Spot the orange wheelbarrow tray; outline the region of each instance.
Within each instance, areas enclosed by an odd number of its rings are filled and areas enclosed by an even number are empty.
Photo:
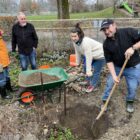
[[[20,93],[21,101],[24,103],[29,103],[34,99],[34,95],[37,95],[32,92],[35,91],[39,91],[52,89],[56,87],[61,87],[64,83],[64,82],[68,80],[68,75],[64,70],[63,68],[59,67],[54,67],[52,68],[45,69],[29,70],[20,72],[18,80],[18,85],[22,88],[23,88],[22,92]],[[34,73],[40,73],[40,76],[38,80],[38,81],[40,81],[35,84],[29,84],[25,82],[30,75]],[[58,77],[58,80],[56,80],[48,82],[43,82],[43,78],[42,74],[46,74],[50,76],[54,76]],[[30,80],[32,80],[31,78]]]

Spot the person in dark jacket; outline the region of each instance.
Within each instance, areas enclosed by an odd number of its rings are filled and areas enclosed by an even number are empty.
[[[35,30],[33,25],[29,23],[26,21],[26,17],[24,13],[20,12],[18,16],[18,21],[14,26],[13,24],[12,33],[12,52],[16,52],[16,46],[18,46],[18,50],[20,59],[21,67],[23,71],[26,70],[27,70],[29,62],[31,64],[31,68],[34,69],[38,68],[37,67],[36,62],[36,50],[38,42],[38,38]]]
[[[126,80],[127,88],[128,92],[126,96],[126,110],[130,113],[134,112],[134,109],[133,104],[136,97],[136,91],[140,82],[140,57],[138,51],[140,47],[140,31],[136,29],[132,28],[124,28],[118,29],[116,24],[113,20],[109,19],[104,19],[101,25],[101,32],[102,30],[106,37],[106,38],[103,45],[104,53],[108,68],[111,74],[110,75],[107,80],[107,84],[102,99],[104,103],[107,99],[109,95],[112,88],[114,82],[119,83],[120,81],[117,76],[121,69],[126,58],[129,58],[129,60],[123,72],[122,76],[124,76]]]

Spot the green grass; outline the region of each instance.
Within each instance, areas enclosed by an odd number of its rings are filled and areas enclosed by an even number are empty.
[[[117,9],[114,15],[113,14],[113,8],[111,7],[100,11],[94,12],[77,13],[74,13],[70,14],[70,18],[73,19],[89,18],[108,18],[121,17],[125,17],[127,16],[123,13],[122,13],[118,10]],[[57,15],[55,14],[51,14],[49,15],[42,15],[28,16],[27,18],[30,20],[52,20],[57,19]]]
[[[124,17],[125,15],[117,10],[116,11],[114,15],[113,14],[113,8],[111,7],[100,11],[95,12],[81,13],[71,14],[70,16],[72,19],[77,18],[109,18],[120,17]]]
[[[27,16],[27,19],[30,20],[50,20],[57,19],[57,15],[55,14],[51,14],[49,15],[39,15]]]

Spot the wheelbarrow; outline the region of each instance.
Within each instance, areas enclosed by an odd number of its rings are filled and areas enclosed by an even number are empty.
[[[71,67],[65,71],[63,68],[59,67],[54,67],[52,68],[43,69],[31,70],[23,71],[19,74],[18,83],[18,84],[22,89],[19,94],[19,98],[15,100],[21,100],[19,101],[25,104],[29,104],[33,102],[35,98],[36,95],[38,95],[38,91],[45,91],[45,92],[48,96],[49,94],[50,100],[51,98],[52,93],[50,93],[50,90],[55,88],[59,88],[59,103],[61,99],[61,92],[63,88],[64,96],[64,112],[66,116],[66,88],[68,88],[68,85],[77,80],[82,77],[80,76],[82,75],[75,75],[72,79],[70,78],[69,77],[67,73],[71,68]],[[56,76],[56,79],[51,81],[46,81],[44,80],[44,76],[45,74],[49,76],[54,77]],[[37,76],[32,74],[36,74],[37,72],[39,76],[38,75],[37,83],[35,82],[32,83],[32,79]]]
[[[19,94],[20,102],[24,103],[25,104],[30,104],[34,100],[36,95],[42,91],[44,92],[44,94],[50,95],[49,97],[51,97],[50,88],[51,89],[63,87],[65,81],[67,81],[68,77],[67,73],[65,72],[63,68],[59,67],[54,67],[52,68],[45,69],[29,70],[20,72],[18,80],[18,84],[20,87],[20,89],[22,89]],[[59,98],[61,97],[61,93],[58,94],[60,94]]]

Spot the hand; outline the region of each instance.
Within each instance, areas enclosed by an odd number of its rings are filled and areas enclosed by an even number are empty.
[[[121,80],[117,78],[119,77],[115,76],[113,78],[114,82],[118,84],[120,81]]]
[[[77,73],[79,73],[83,70],[82,69],[81,65],[77,65],[76,67]]]
[[[130,60],[130,58],[134,53],[135,50],[131,47],[127,49],[125,53],[125,58],[129,58]]]
[[[94,74],[91,72],[87,72],[87,76],[90,77]]]

